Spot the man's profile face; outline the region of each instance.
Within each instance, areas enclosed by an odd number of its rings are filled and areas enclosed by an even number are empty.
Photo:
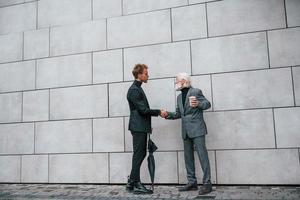
[[[142,82],[147,83],[149,77],[148,73],[148,69],[145,68],[143,71],[143,73],[139,74],[138,73],[138,77]]]

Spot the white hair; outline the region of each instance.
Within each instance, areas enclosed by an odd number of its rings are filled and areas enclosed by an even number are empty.
[[[190,87],[191,85],[191,78],[189,74],[187,73],[178,73],[176,76],[177,80],[182,81],[180,80],[185,80],[184,88],[185,87]]]

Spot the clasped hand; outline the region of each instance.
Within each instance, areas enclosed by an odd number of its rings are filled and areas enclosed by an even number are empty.
[[[160,115],[162,118],[166,118],[168,116],[168,112],[164,109],[161,109],[161,111]]]

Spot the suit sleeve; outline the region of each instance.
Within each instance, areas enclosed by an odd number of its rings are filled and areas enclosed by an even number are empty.
[[[203,95],[201,90],[200,89],[197,93],[196,97],[199,102],[198,108],[204,110],[209,109],[211,107],[211,103],[206,99],[204,95]]]
[[[131,101],[138,112],[142,115],[158,116],[160,114],[160,110],[152,109],[149,108],[146,104],[141,93],[137,90],[131,90],[129,93],[128,97],[129,101]]]
[[[176,107],[176,111],[174,112],[168,112],[168,117],[167,115],[166,119],[172,119],[173,120],[181,118],[181,114],[178,104]]]

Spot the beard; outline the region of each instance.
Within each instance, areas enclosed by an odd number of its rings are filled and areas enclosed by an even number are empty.
[[[181,91],[179,90],[183,89],[183,84],[179,83],[178,82],[175,86],[176,91]]]

